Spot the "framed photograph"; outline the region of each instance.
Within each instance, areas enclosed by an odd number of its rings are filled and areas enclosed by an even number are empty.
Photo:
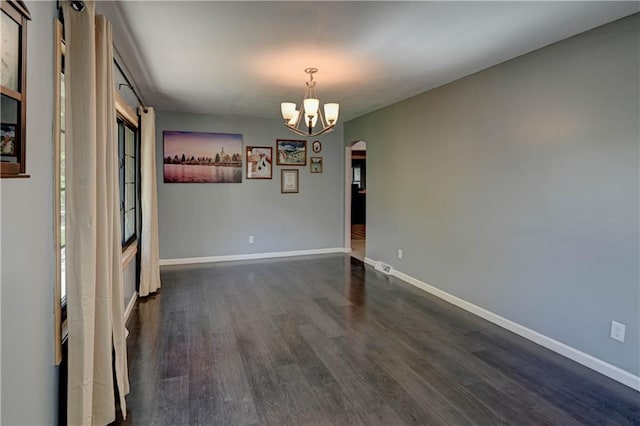
[[[163,131],[163,143],[164,183],[242,183],[242,148],[243,140],[241,134],[212,133],[173,131]]]
[[[16,126],[12,124],[0,124],[0,154],[4,157],[15,157],[16,155],[15,134],[16,136]]]
[[[299,185],[299,175],[297,169],[281,169],[281,193],[299,193],[298,183]]]
[[[322,148],[321,142],[316,140],[312,144],[312,151],[315,153],[320,153]]]
[[[310,172],[313,173],[322,173],[323,171],[323,157],[310,157]]]
[[[246,179],[272,179],[272,148],[269,147],[246,146]]]
[[[276,148],[277,152],[276,165],[306,166],[306,146],[307,142],[304,140],[277,139],[277,144]]]

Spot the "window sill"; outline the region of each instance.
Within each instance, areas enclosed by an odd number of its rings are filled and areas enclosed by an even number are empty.
[[[125,248],[122,253],[122,267],[123,269],[127,267],[135,257],[137,253],[137,243],[138,242],[134,241]]]
[[[1,173],[0,178],[4,179],[13,178],[28,178],[32,177],[28,174],[2,174]]]

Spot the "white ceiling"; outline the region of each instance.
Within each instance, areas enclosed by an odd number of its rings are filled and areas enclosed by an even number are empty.
[[[251,2],[122,1],[98,3],[98,10],[113,22],[114,42],[144,101],[156,109],[230,116],[280,118],[279,103],[285,100],[300,103],[307,78],[303,68],[317,67],[317,91],[321,102],[340,102],[341,122],[452,81],[571,36],[639,11],[639,2],[357,2]]]

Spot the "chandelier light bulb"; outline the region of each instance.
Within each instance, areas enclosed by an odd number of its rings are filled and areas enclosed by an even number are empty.
[[[305,115],[308,116],[314,116],[317,114],[319,107],[319,100],[317,99],[312,98],[308,98],[303,100],[304,104]]]
[[[281,105],[281,110],[283,118],[288,121],[289,120],[293,117],[294,113],[296,110],[296,105],[295,103],[287,102],[282,102]]]
[[[337,122],[339,111],[339,104],[337,103],[327,103],[324,105],[325,117],[326,119],[329,124],[334,124]]]
[[[294,110],[289,120],[288,121],[289,126],[295,126],[298,122],[299,117],[300,115],[300,111],[295,109],[294,109]],[[294,108],[295,108],[295,104],[294,103]]]

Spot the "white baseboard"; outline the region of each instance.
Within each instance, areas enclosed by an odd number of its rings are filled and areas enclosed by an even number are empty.
[[[206,257],[186,258],[162,259],[159,262],[160,266],[206,263],[221,262],[243,260],[249,260],[273,258],[312,255],[338,253],[346,253],[346,249],[343,247],[338,247],[336,248],[332,248],[275,252],[258,253],[235,255],[211,256]]]
[[[391,275],[467,311],[523,337],[606,376],[633,389],[640,392],[640,377],[595,357],[517,323],[448,293],[394,269]],[[365,263],[374,266],[375,261],[365,256]]]
[[[138,294],[135,290],[125,310],[125,325],[128,320],[131,313],[135,305],[136,299],[137,301]]]

